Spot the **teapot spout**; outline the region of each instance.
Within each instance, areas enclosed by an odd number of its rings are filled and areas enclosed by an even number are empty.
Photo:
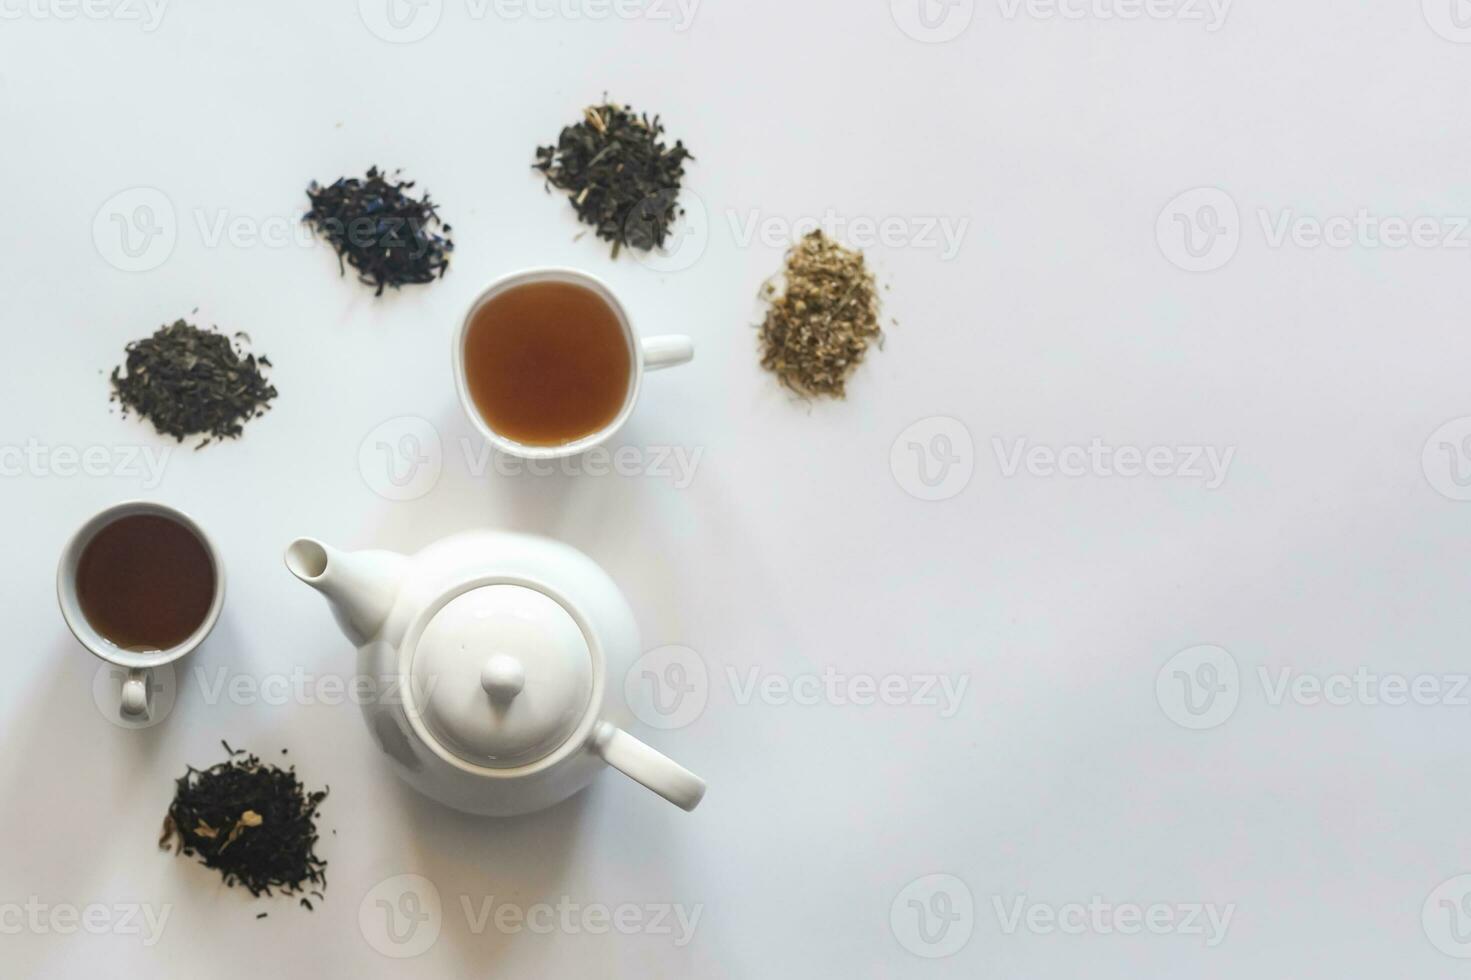
[[[354,644],[361,645],[380,631],[391,610],[399,590],[406,560],[402,555],[386,551],[341,552],[313,539],[301,538],[291,544],[284,555],[287,568],[300,580],[321,592],[327,599],[340,626]]]

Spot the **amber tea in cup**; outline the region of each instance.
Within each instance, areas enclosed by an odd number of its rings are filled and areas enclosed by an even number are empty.
[[[526,446],[562,446],[602,431],[618,418],[628,400],[634,366],[629,335],[617,312],[604,297],[589,287],[565,280],[549,279],[516,284],[489,297],[472,314],[463,339],[463,371],[468,393],[486,424],[499,435]]]
[[[614,436],[632,415],[646,373],[688,363],[695,353],[692,339],[679,333],[640,337],[627,309],[604,281],[572,268],[538,267],[506,275],[488,285],[469,306],[454,337],[451,354],[458,399],[469,421],[498,452],[523,459],[542,460],[570,457],[597,447]]]

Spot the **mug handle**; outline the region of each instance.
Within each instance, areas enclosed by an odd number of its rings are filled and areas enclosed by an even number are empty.
[[[699,777],[641,741],[607,722],[599,722],[593,738],[593,748],[608,764],[684,810],[691,811],[700,803],[706,791],[706,783]]]
[[[123,719],[131,721],[147,721],[151,714],[151,688],[149,671],[142,668],[131,668],[122,686],[120,714]]]
[[[641,346],[645,370],[656,370],[686,363],[692,360],[694,353],[693,340],[687,336],[679,335],[665,335],[642,339]]]

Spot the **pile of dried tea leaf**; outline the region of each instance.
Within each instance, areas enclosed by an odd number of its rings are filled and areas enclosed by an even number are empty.
[[[313,851],[318,838],[315,822],[318,808],[328,791],[307,792],[292,768],[283,770],[223,743],[231,758],[203,771],[191,767],[176,781],[176,795],[165,819],[159,847],[197,858],[205,865],[220,872],[227,886],[242,885],[257,897],[275,889],[287,894],[308,893],[320,898],[326,885],[325,864]],[[300,903],[311,910],[311,902],[303,896]]]
[[[427,192],[419,199],[408,193],[416,183],[387,176],[372,166],[363,179],[343,177],[324,187],[313,181],[306,192],[312,206],[303,219],[330,242],[338,253],[340,270],[345,274],[344,261],[355,269],[361,282],[376,287],[375,296],[381,296],[386,286],[430,283],[446,273],[454,242],[430,229],[437,226],[448,235],[453,229],[439,218],[438,205],[432,202]]]
[[[818,229],[808,234],[788,252],[783,274],[784,290],[778,294],[777,285],[768,281],[762,292],[770,307],[760,330],[763,366],[777,375],[781,383],[804,397],[819,395],[844,398],[847,378],[862,360],[872,341],[882,344],[878,293],[874,277],[867,267],[862,253],[838,244]]]
[[[614,259],[624,245],[645,252],[663,245],[675,220],[684,210],[677,205],[686,161],[694,158],[679,140],[671,148],[659,139],[664,130],[659,116],[635,115],[631,107],[608,104],[586,108],[583,121],[563,129],[555,146],[538,147],[533,168],[543,173],[548,184],[566,192],[581,221],[596,228],[597,236],[612,243]]]
[[[268,358],[242,354],[237,345],[249,337],[237,332],[232,339],[218,332],[202,330],[181,319],[156,331],[152,336],[127,344],[125,365],[112,370],[113,399],[123,406],[125,416],[130,410],[151,421],[158,432],[180,440],[202,433],[207,437],[195,447],[200,448],[215,439],[239,437],[244,422],[263,415],[278,392],[263,376],[261,367],[272,367]]]

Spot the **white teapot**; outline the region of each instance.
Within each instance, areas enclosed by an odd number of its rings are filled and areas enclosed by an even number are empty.
[[[502,816],[542,810],[580,791],[608,764],[684,809],[692,811],[706,792],[703,780],[624,731],[618,724],[622,699],[610,694],[639,653],[639,635],[632,611],[612,579],[588,557],[565,544],[527,535],[476,530],[452,536],[410,557],[386,551],[340,552],[310,538],[296,540],[284,556],[290,572],[326,596],[342,629],[359,648],[358,674],[388,684],[398,695],[365,698],[363,710],[371,731],[401,777],[422,793],[466,812]]]

